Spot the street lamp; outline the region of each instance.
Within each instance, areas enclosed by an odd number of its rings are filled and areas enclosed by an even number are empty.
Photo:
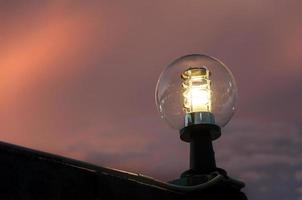
[[[194,54],[184,56],[177,59],[170,64],[164,69],[159,78],[156,89],[156,104],[162,118],[173,128],[179,130],[181,140],[190,143],[190,169],[183,173],[180,179],[173,182],[182,185],[195,185],[204,182],[204,176],[220,170],[216,166],[215,158],[212,141],[220,137],[221,133],[221,128],[227,124],[235,112],[235,105],[237,97],[237,87],[233,76],[231,72],[222,62],[215,58],[204,55]]]

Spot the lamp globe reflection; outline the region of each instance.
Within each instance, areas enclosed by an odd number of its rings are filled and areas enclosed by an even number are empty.
[[[222,127],[226,125],[233,115],[235,111],[235,105],[237,98],[237,87],[231,71],[222,62],[215,58],[209,56],[197,54],[192,54],[181,57],[175,60],[164,69],[159,78],[156,88],[156,104],[162,118],[173,128],[180,130],[188,126],[196,124],[214,124],[220,127]]]

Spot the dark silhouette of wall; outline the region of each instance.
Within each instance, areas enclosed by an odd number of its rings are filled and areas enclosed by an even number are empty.
[[[238,188],[234,187],[228,182],[211,187],[205,190],[195,192],[187,193],[172,190],[167,188],[162,182],[136,174],[100,167],[87,163],[66,158],[13,145],[0,142],[0,199],[7,200],[55,200],[59,199],[82,200],[92,200],[139,199],[150,200],[158,199],[162,200],[195,199],[201,199],[205,200],[210,199],[247,199],[242,192]]]

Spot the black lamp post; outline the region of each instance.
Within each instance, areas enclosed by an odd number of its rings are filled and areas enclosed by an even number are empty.
[[[216,170],[216,166],[215,155],[213,148],[212,141],[213,140],[220,136],[220,129],[218,126],[209,124],[199,124],[197,125],[193,125],[183,128],[180,132],[180,138],[184,141],[190,143],[190,168],[194,173],[203,174],[210,173]]]
[[[181,177],[185,185],[195,185],[202,182],[205,176],[212,173],[217,171],[216,163],[215,158],[215,153],[213,147],[212,140],[216,139],[221,135],[219,126],[211,124],[198,124],[194,125],[191,125],[180,130],[180,138],[184,141],[190,143],[190,169],[184,172]]]

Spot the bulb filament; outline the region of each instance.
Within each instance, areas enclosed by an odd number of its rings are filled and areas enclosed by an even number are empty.
[[[186,113],[203,112],[211,112],[211,82],[209,78],[210,76],[210,72],[206,67],[202,67],[200,68],[190,68],[182,73],[181,77],[183,81],[181,87],[182,85],[183,107],[183,108]]]

